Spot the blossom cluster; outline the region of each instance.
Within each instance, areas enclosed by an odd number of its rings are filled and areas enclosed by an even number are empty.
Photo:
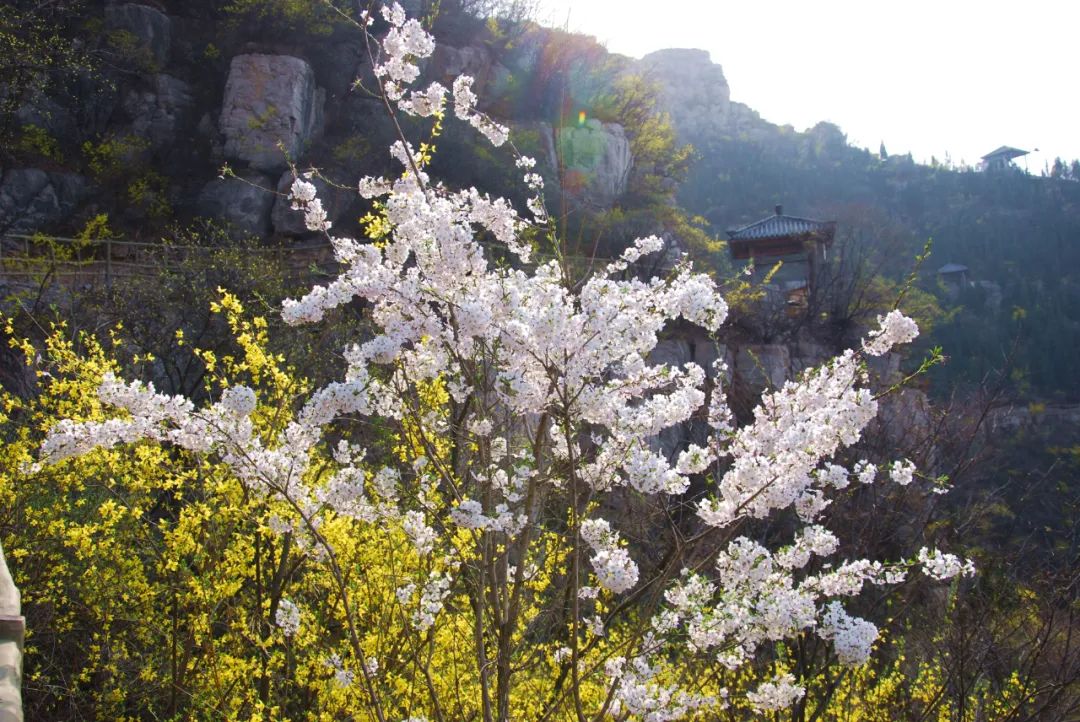
[[[718,495],[700,503],[698,514],[707,524],[723,527],[745,516],[763,518],[776,510],[795,505],[804,520],[811,521],[822,511],[820,483],[832,477],[815,471],[840,448],[855,443],[863,429],[876,414],[877,404],[869,390],[856,385],[864,377],[854,352],[846,351],[826,365],[807,373],[801,382],[788,381],[783,388],[763,396],[753,423],[736,431],[727,452],[732,458],[731,467],[720,480]]]
[[[754,708],[760,711],[778,710],[788,707],[805,694],[805,688],[797,684],[793,676],[789,673],[783,673],[772,680],[761,684],[757,689],[747,694],[747,699]]]
[[[340,688],[347,688],[351,686],[355,679],[355,674],[350,670],[345,667],[339,655],[335,654],[325,660],[324,664],[333,671],[333,677],[335,685]],[[374,668],[369,672],[374,675]]]
[[[926,574],[937,580],[946,580],[959,575],[972,576],[975,572],[974,564],[969,560],[962,559],[955,555],[924,547],[918,552],[917,559],[922,565]]]
[[[645,722],[667,722],[684,718],[700,708],[716,705],[717,700],[708,696],[689,694],[672,685],[665,685],[657,680],[657,669],[642,655],[629,660],[623,657],[615,657],[605,662],[605,675],[612,681],[615,691],[611,712],[613,717],[618,718],[625,713]]]
[[[383,58],[373,69],[376,76],[383,80],[383,88],[389,98],[396,101],[401,99],[404,86],[416,80],[420,73],[418,65],[414,62],[413,58],[425,58],[433,52],[435,47],[434,39],[427,33],[416,19],[408,18],[400,5],[396,2],[380,8],[383,18],[389,25],[389,29],[382,41]]]
[[[631,558],[627,550],[619,545],[619,535],[611,529],[609,523],[602,519],[590,519],[581,524],[580,532],[582,537],[594,552],[591,563],[595,571],[598,583],[604,588],[616,593],[620,593],[629,590],[637,583],[639,572],[638,567]]]
[[[870,657],[872,646],[878,635],[878,628],[868,621],[850,616],[837,601],[833,601],[826,607],[826,611],[822,617],[822,627],[821,636],[832,640],[838,658],[841,663],[850,666],[857,666],[866,662]]]
[[[879,329],[871,332],[863,343],[863,350],[868,354],[874,356],[882,356],[896,345],[910,343],[918,336],[919,330],[916,322],[898,310],[894,310],[883,316],[879,316],[878,320],[880,325]]]
[[[331,226],[320,199],[316,197],[316,189],[313,184],[301,178],[295,178],[290,190],[291,208],[295,210],[303,210],[305,217],[305,225],[310,230],[324,232],[328,231]]]
[[[275,613],[275,623],[286,637],[293,637],[298,633],[301,620],[301,616],[300,611],[296,604],[290,600],[282,598],[278,603],[277,609]]]
[[[457,77],[453,86],[454,104],[454,110],[456,117],[466,121],[485,136],[496,147],[503,145],[509,139],[509,130],[504,126],[493,121],[484,114],[477,112],[475,108],[477,97],[472,89],[473,79],[465,75]]]

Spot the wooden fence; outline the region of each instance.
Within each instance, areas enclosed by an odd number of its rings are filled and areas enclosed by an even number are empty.
[[[284,270],[293,280],[310,280],[336,268],[332,245],[327,241],[295,246],[252,246],[228,248],[116,239],[89,240],[45,235],[0,234],[0,279],[23,279],[36,283],[48,282],[74,286],[104,282],[109,285],[117,278],[137,276],[154,276],[164,271],[197,268],[222,250],[232,250],[250,257],[260,257],[273,262],[273,267]],[[604,268],[611,258],[575,256],[563,256],[561,261],[571,276],[579,279]],[[533,263],[550,261],[554,255],[534,252]],[[499,243],[482,243],[496,249],[503,248]]]
[[[52,236],[7,234],[0,237],[0,278],[55,282],[76,285],[81,283],[104,282],[109,284],[116,278],[136,276],[153,276],[167,270],[194,267],[225,249],[214,247],[117,239],[88,240]],[[294,274],[307,275],[313,266],[328,266],[334,263],[332,247],[328,241],[300,246],[252,246],[232,249],[247,256],[264,258],[279,267],[284,266]]]

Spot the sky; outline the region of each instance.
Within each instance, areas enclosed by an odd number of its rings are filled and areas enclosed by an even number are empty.
[[[1075,36],[1080,30],[1080,0],[542,0],[538,19],[543,23],[595,36],[611,51],[638,58],[654,50],[674,47],[706,49],[725,72],[733,100],[746,104],[772,122],[803,130],[825,119],[841,127],[852,144],[876,151],[882,141],[891,155],[910,152],[921,163],[933,157],[974,164],[986,153],[1004,144],[1035,152],[1016,162],[1036,174],[1055,157],[1080,158],[1080,53]]]

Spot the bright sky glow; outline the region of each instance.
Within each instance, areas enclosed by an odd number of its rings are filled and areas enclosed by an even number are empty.
[[[853,144],[876,151],[883,140],[890,154],[911,152],[921,162],[932,156],[976,163],[982,155],[1001,145],[1041,151],[1026,158],[1029,171],[1039,173],[1048,158],[1080,158],[1080,57],[1071,38],[1080,26],[1080,1],[1063,0],[660,0],[542,0],[541,22],[595,36],[612,51],[636,57],[661,48],[686,47],[706,49],[723,68],[733,100],[747,104],[772,123],[793,125],[800,131],[824,119],[839,125]]]

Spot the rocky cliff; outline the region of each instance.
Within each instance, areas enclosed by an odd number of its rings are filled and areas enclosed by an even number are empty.
[[[766,137],[777,132],[778,127],[761,119],[760,115],[744,104],[731,101],[730,90],[721,66],[713,62],[708,51],[696,49],[665,49],[645,55],[636,65],[642,74],[654,81],[662,94],[664,108],[669,114],[681,140],[690,143],[701,143],[711,138],[726,135],[740,135],[749,139]]]
[[[389,169],[385,148],[392,138],[391,128],[375,98],[354,83],[371,83],[362,34],[346,23],[334,23],[321,33],[260,33],[208,2],[111,3],[86,7],[85,25],[101,28],[88,47],[109,61],[24,99],[16,114],[15,147],[4,160],[0,182],[0,233],[73,232],[88,216],[105,211],[117,229],[132,235],[151,235],[169,222],[203,216],[228,224],[237,233],[284,240],[307,234],[295,216],[279,199],[295,168],[313,166],[346,186],[361,174]],[[609,56],[592,41],[533,26],[508,43],[476,22],[440,45],[425,67],[426,80],[448,82],[462,72],[474,76],[482,107],[512,127],[516,144],[539,159],[551,198],[574,209],[601,212],[612,207],[627,190],[634,162],[628,132],[616,121],[593,117],[592,108],[615,72]],[[482,164],[446,163],[450,181],[473,182],[492,192],[512,192]],[[362,214],[362,207],[341,193],[331,193],[328,209],[335,224]],[[464,156],[469,149],[454,150],[449,139],[444,156]],[[233,174],[219,179],[219,169],[227,163]]]

